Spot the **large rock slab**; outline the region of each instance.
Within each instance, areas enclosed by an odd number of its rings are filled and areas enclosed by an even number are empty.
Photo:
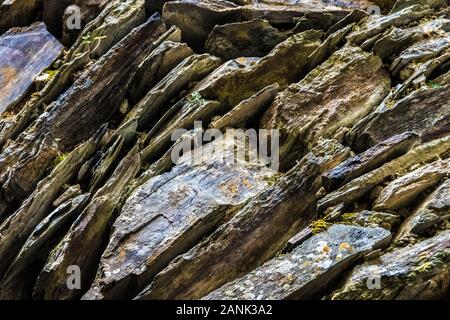
[[[418,136],[412,133],[405,133],[391,138],[369,149],[363,153],[350,158],[322,176],[322,182],[327,191],[332,191],[346,183],[378,167],[387,162],[408,152],[418,141]]]
[[[329,138],[341,127],[349,126],[365,116],[385,98],[390,88],[390,78],[383,69],[381,60],[374,55],[363,51],[359,48],[347,45],[333,54],[327,61],[312,71],[301,81],[293,84],[279,94],[272,105],[266,112],[261,121],[261,127],[269,129],[279,129],[281,134],[281,145],[280,154],[285,164],[291,162],[300,155],[304,154],[320,137]]]
[[[146,284],[174,258],[192,247],[209,232],[226,216],[231,215],[233,211],[266,188],[271,177],[275,172],[268,168],[264,167],[264,163],[257,160],[253,163],[239,162],[232,164],[224,163],[224,160],[235,152],[235,148],[244,148],[242,144],[235,145],[232,135],[228,135],[205,146],[203,150],[203,161],[192,163],[192,154],[184,155],[170,172],[149,180],[134,191],[125,204],[120,215],[114,224],[110,241],[101,261],[97,277],[91,289],[83,298],[88,299],[112,299],[126,296],[131,299],[144,288]],[[253,157],[257,159],[256,150],[249,150]]]
[[[309,30],[290,37],[273,48],[270,53],[258,60],[241,58],[236,59],[240,67],[234,69],[224,73],[216,74],[215,78],[206,80],[193,89],[200,94],[203,98],[218,100],[229,108],[236,106],[237,104],[255,94],[267,86],[276,83],[283,89],[293,82],[298,81],[304,75],[309,55],[322,43],[321,38],[324,32],[317,30]]]
[[[265,20],[251,20],[253,21],[239,22],[219,26],[215,26],[208,38],[205,45],[205,50],[214,55],[226,60],[242,57],[261,57],[267,54],[279,43],[285,40],[287,37],[284,33],[273,27]]]
[[[315,195],[320,187],[320,174],[349,156],[349,149],[339,145],[335,141],[323,140],[289,172],[257,196],[240,210],[230,221],[223,225],[209,237],[185,254],[179,257],[157,276],[153,282],[139,295],[139,299],[172,299],[187,298],[191,299],[200,298],[224,284],[245,274],[274,256],[277,252],[281,250],[288,240],[311,222],[314,218]]]
[[[380,228],[368,228],[337,224],[332,226],[326,231],[307,240],[291,252],[273,259],[243,277],[229,283],[207,295],[204,299],[221,300],[255,300],[308,299],[317,298],[336,280],[365,253],[386,246],[391,237],[390,232]]]
[[[353,272],[343,287],[333,294],[332,299],[339,300],[347,299],[351,300],[358,299],[369,300],[373,299],[382,300],[438,299],[446,297],[450,284],[450,271],[449,267],[450,257],[450,230],[446,230],[430,239],[418,243],[412,246],[392,251],[381,256],[378,262],[371,261],[357,267]]]
[[[448,116],[450,113],[450,84],[436,87],[425,86],[408,94],[403,98],[390,102],[386,105],[382,105],[374,112],[363,119],[354,126],[348,136],[349,141],[355,150],[364,150],[395,135],[407,132],[413,132],[419,135],[421,141],[425,142],[445,135],[449,133],[448,120]],[[422,111],[427,109],[427,113]]]
[[[24,96],[29,91],[34,79],[52,64],[60,54],[63,48],[59,41],[50,34],[43,23],[37,23],[25,28],[14,28],[3,34],[0,38],[0,55],[2,58],[0,61],[0,113],[8,110],[14,107]]]
[[[421,167],[389,183],[382,191],[376,200],[373,207],[376,210],[383,210],[394,211],[406,206],[415,201],[420,194],[426,190],[438,184],[439,181],[446,176],[450,175],[450,159],[436,161]]]

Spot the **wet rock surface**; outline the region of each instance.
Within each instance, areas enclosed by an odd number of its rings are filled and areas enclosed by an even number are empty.
[[[105,299],[449,299],[450,135],[450,19],[447,0],[349,1],[295,0],[92,0],[9,0],[0,2],[0,299]],[[78,289],[68,286],[73,267],[82,272]],[[67,21],[74,22],[73,9],[79,14],[80,27],[74,28]],[[382,12],[372,12],[374,3]]]

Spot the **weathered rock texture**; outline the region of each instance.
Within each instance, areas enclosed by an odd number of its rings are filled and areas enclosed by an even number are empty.
[[[450,13],[447,0],[110,0],[0,0],[0,299],[86,299],[448,299],[450,280]],[[374,4],[380,6],[381,15],[371,12]]]

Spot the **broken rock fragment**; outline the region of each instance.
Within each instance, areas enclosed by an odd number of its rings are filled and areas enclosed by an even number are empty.
[[[389,161],[404,154],[411,149],[418,140],[418,136],[412,133],[405,133],[389,139],[369,149],[363,153],[350,158],[325,174],[322,178],[323,185],[328,191],[332,191],[346,183],[380,166],[384,163]]]
[[[372,299],[383,300],[437,299],[444,298],[448,291],[450,284],[450,271],[449,267],[450,257],[450,229],[435,236],[411,246],[393,251],[382,255],[377,263],[369,262],[355,268],[350,277],[342,288],[336,291],[331,298],[335,300],[351,300],[355,299],[366,300]]]
[[[389,231],[379,228],[368,228],[337,224],[332,226],[326,231],[312,237],[296,248],[291,252],[270,260],[245,276],[227,284],[207,295],[204,299],[222,300],[235,299],[246,300],[250,299],[265,300],[298,299],[305,299],[318,298],[320,294],[349,268],[363,254],[384,246],[389,242],[391,235]]]
[[[418,195],[419,195],[426,190],[438,184],[439,181],[450,174],[450,159],[436,161],[421,167],[391,182],[384,188],[374,204],[374,210],[385,210],[394,211],[406,206],[416,200]]]
[[[413,234],[420,235],[445,219],[450,219],[450,180],[446,180],[432,193],[429,196],[406,220],[401,226],[396,236],[395,240],[399,240],[412,233]]]

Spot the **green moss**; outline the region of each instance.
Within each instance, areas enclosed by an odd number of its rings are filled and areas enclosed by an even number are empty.
[[[443,86],[430,80],[426,83],[433,89],[438,89],[442,87]]]
[[[68,154],[69,153],[59,153],[55,159],[53,161],[53,166],[56,167],[58,165],[67,158]]]
[[[59,70],[48,70],[44,72],[49,75],[49,79],[52,79],[58,74]]]
[[[355,213],[346,213],[341,216],[341,221],[344,222],[351,222],[356,218],[357,214]]]
[[[267,182],[268,186],[272,186],[276,184],[278,181],[283,175],[279,173],[275,173],[274,175],[268,176],[264,178],[264,181]]]
[[[197,104],[205,104],[203,103],[207,100],[206,99],[202,97],[202,95],[198,92],[194,92],[188,96],[187,99],[189,102]]]
[[[318,219],[320,220],[313,221],[311,224],[311,227],[313,234],[317,234],[327,230],[331,225],[331,223],[329,223],[322,219]]]

